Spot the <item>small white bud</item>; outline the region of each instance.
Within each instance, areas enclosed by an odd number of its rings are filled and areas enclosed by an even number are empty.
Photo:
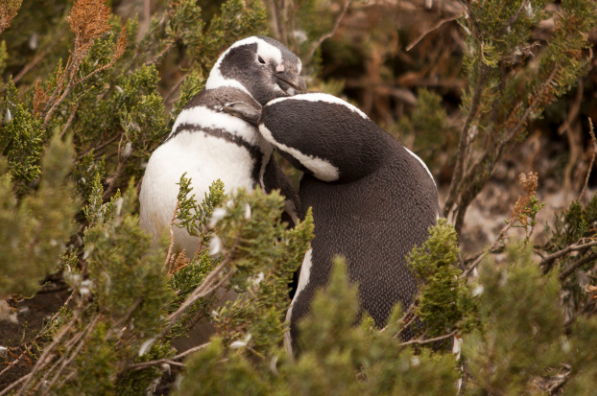
[[[7,108],[6,113],[6,123],[12,122],[11,121],[13,117],[12,116],[12,115],[11,111]]]
[[[415,356],[413,356],[412,358],[411,356],[410,362],[413,367],[415,367],[419,366],[420,362],[420,361],[419,357]]]
[[[0,346],[0,357],[3,357],[8,349],[9,348],[3,347],[5,346]]]
[[[249,204],[247,202],[245,205],[245,210],[244,217],[247,221],[248,220],[251,218],[251,208]]]
[[[127,158],[132,154],[133,150],[132,144],[131,142],[127,142],[122,152],[122,156],[123,158]]]
[[[269,368],[272,373],[276,376],[278,375],[277,364],[279,358],[278,356],[274,356],[271,360],[270,363]]]
[[[116,200],[116,211],[117,215],[120,215],[124,200],[122,197],[121,197]]]
[[[230,348],[232,349],[236,349],[241,348],[247,346],[245,345],[247,344],[242,341],[237,341],[239,340],[235,341],[230,344]]]
[[[208,226],[210,228],[214,228],[218,221],[219,221],[225,217],[228,211],[224,208],[215,208],[212,213]]]
[[[245,339],[241,341],[239,340],[235,341],[230,344],[230,348],[235,349],[241,348],[246,346],[250,340],[252,336],[253,335],[249,334],[245,337]]]
[[[261,283],[261,282],[264,278],[264,274],[265,273],[261,272],[259,274],[251,279],[251,281],[253,285],[257,285]]]
[[[295,30],[293,33],[294,37],[298,44],[302,44],[304,42],[308,39],[306,31],[302,30]]]
[[[156,340],[156,338],[151,338],[147,340],[141,345],[140,351],[139,349],[139,356],[143,356],[147,350],[149,350],[153,344]]]
[[[476,297],[480,295],[484,292],[484,287],[481,285],[479,285],[473,290],[472,295],[472,296]]]
[[[214,236],[210,242],[209,249],[209,255],[213,256],[217,254],[221,251],[222,247],[222,243],[219,237],[218,236]]]
[[[33,33],[30,37],[28,41],[28,44],[31,50],[36,50],[38,46],[39,42],[39,36],[37,33]]]
[[[90,246],[89,247],[85,249],[83,258],[84,260],[87,259],[93,250],[93,248],[94,247]]]

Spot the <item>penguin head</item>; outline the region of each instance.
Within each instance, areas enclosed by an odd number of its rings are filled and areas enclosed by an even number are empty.
[[[246,38],[235,43],[222,54],[214,66],[206,83],[206,89],[214,89],[220,87],[233,87],[241,89],[250,95],[262,105],[276,98],[289,96],[306,91],[306,84],[301,76],[302,64],[299,58],[281,43],[271,38],[262,36],[255,36]]]

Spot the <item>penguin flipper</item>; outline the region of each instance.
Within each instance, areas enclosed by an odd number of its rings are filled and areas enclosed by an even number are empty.
[[[245,102],[240,101],[226,104],[223,108],[223,111],[227,113],[243,120],[255,126],[258,126],[261,116],[261,109],[256,108],[250,104]]]

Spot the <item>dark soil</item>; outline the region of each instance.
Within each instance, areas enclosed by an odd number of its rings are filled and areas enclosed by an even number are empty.
[[[10,351],[11,347],[17,347],[34,339],[45,323],[56,312],[60,309],[70,294],[70,290],[61,282],[52,282],[45,285],[42,291],[30,299],[14,300],[9,300],[9,305],[16,310],[18,323],[14,323],[6,321],[0,321],[0,345],[9,349],[0,359],[0,371],[4,370],[10,362],[14,361],[20,354],[18,347],[15,351]],[[13,382],[29,372],[34,362],[28,358],[22,360],[0,377],[0,391]]]

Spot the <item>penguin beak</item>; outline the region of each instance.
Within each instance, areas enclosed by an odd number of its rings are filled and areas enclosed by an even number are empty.
[[[274,75],[278,82],[278,85],[286,92],[291,95],[298,93],[302,93],[306,92],[306,85],[304,80],[301,76],[289,73],[284,71],[280,72],[276,72]],[[299,92],[292,92],[297,91]]]

